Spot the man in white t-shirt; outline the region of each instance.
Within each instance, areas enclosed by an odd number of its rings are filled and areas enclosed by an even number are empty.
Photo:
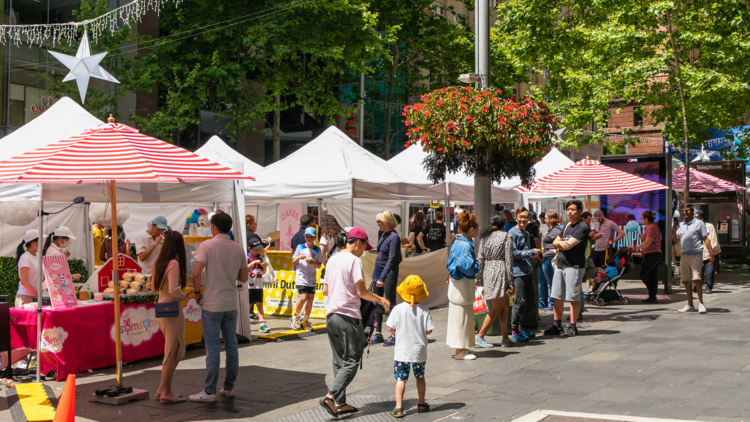
[[[138,258],[138,263],[141,267],[141,273],[151,275],[152,271],[152,267],[158,256],[161,250],[161,244],[164,239],[163,234],[168,230],[167,219],[162,216],[157,216],[152,222],[151,226],[147,231],[136,238],[136,251]]]
[[[623,229],[619,227],[616,223],[606,218],[601,210],[596,210],[593,215],[595,222],[591,229],[597,233],[592,240],[596,241],[593,252],[591,256],[597,271],[601,271],[606,265],[606,256],[609,249],[609,257],[613,257],[613,250],[616,243],[625,235]]]

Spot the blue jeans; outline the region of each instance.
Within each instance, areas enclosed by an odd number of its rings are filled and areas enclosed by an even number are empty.
[[[204,389],[207,394],[216,394],[216,387],[218,382],[220,367],[220,338],[224,338],[226,361],[225,381],[223,386],[224,390],[232,390],[238,375],[239,366],[238,345],[236,334],[238,311],[213,312],[202,310],[202,328],[206,354],[206,377]]]
[[[703,272],[706,290],[709,291],[713,290],[714,286],[715,269],[717,261],[720,258],[717,256],[715,256],[713,265],[709,260],[703,260]]]
[[[554,273],[554,269],[551,262],[554,256],[549,256],[542,261],[541,270],[539,273],[539,307],[546,308],[552,304],[549,296],[552,286],[552,282]]]

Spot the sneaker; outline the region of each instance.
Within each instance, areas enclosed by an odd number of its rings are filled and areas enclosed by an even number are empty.
[[[563,336],[566,337],[574,337],[578,335],[579,334],[577,328],[570,325],[568,325],[564,330]]]
[[[189,396],[190,401],[193,402],[215,402],[216,400],[216,395],[214,394],[209,394],[204,391],[206,390],[204,390],[199,393],[194,395]]]
[[[701,314],[705,314],[707,311],[705,307],[702,303],[699,304],[698,313]]]
[[[455,355],[454,358],[456,360],[474,360],[476,359],[476,355],[474,355],[471,351],[467,350],[465,350]]]
[[[549,306],[546,308],[544,308],[544,311],[551,312],[553,311],[553,306]]]
[[[531,332],[521,328],[519,328],[519,333],[524,336],[530,339],[532,339],[536,337],[535,333]]]
[[[553,324],[550,328],[546,329],[543,333],[545,336],[549,336],[560,335],[564,332],[561,326]]]
[[[650,297],[644,300],[643,299],[643,303],[648,304],[657,304],[658,302],[656,297]]]
[[[376,333],[372,335],[369,342],[370,344],[374,344],[383,343],[384,341],[383,337],[380,333]]]
[[[713,289],[710,289],[706,288],[705,294],[711,294],[712,290]]]
[[[500,347],[511,347],[513,346],[513,342],[508,338],[509,339],[502,339]]]
[[[686,304],[683,308],[678,311],[678,312],[682,313],[695,312],[696,310],[693,306],[687,305]]]
[[[396,339],[394,335],[391,335],[387,340],[383,342],[383,346],[386,347],[394,346],[396,342]]]
[[[259,331],[263,333],[270,333],[271,331],[268,327],[265,322],[262,322],[259,327]]]
[[[529,338],[523,335],[518,332],[513,332],[511,336],[511,340],[514,342],[528,342],[529,340]]]
[[[252,320],[259,320],[259,318],[257,314],[253,314],[251,313],[249,317],[251,321]]]
[[[232,398],[234,397],[234,393],[233,390],[226,390],[223,388],[222,388],[219,393],[220,394],[228,398]]]
[[[300,320],[298,319],[293,315],[289,320],[292,328],[295,330],[299,330],[301,329]]]
[[[308,321],[309,322],[305,322],[306,330],[309,332],[313,332],[314,330],[314,329],[311,323]]]
[[[476,345],[477,345],[484,348],[491,348],[495,346],[493,344],[488,342],[484,339],[477,336],[475,336],[475,341]]]
[[[300,320],[299,322],[300,328],[298,329],[303,330],[307,330],[308,324],[309,323]]]

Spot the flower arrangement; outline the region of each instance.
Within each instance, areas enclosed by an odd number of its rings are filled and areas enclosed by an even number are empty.
[[[530,184],[534,177],[533,165],[540,160],[554,145],[554,125],[558,123],[545,104],[527,98],[521,101],[511,98],[502,97],[502,91],[494,89],[477,90],[471,87],[448,87],[421,96],[421,101],[405,108],[402,115],[406,117],[407,134],[410,138],[405,147],[419,143],[425,151],[430,153],[423,163],[433,183],[440,183],[448,172],[464,171],[468,175],[490,176],[494,182],[519,175],[524,185]]]

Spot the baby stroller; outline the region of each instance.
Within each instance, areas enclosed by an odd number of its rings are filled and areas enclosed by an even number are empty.
[[[625,305],[629,305],[629,298],[623,296],[617,288],[618,282],[624,275],[628,273],[632,263],[632,254],[630,248],[623,248],[615,253],[614,257],[618,273],[615,277],[609,279],[605,272],[597,272],[595,276],[602,276],[602,281],[593,292],[585,294],[586,300],[595,303],[599,306],[603,306],[607,303],[618,301]]]

